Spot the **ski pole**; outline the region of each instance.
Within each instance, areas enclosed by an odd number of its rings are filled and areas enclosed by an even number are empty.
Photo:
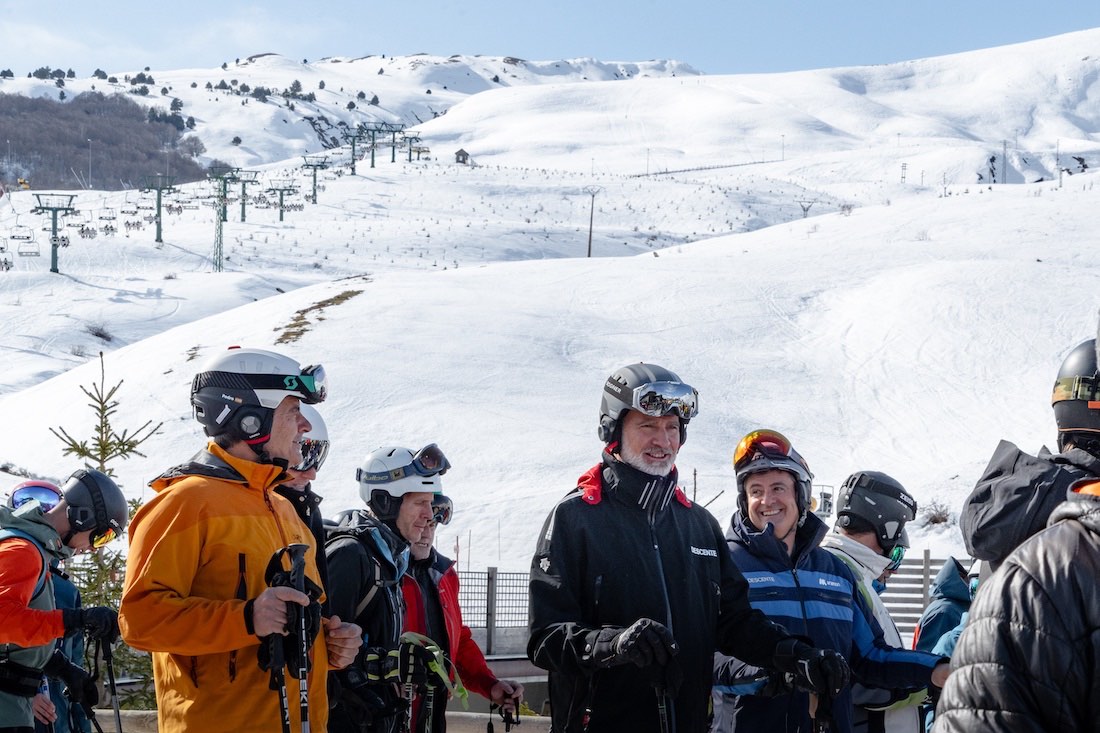
[[[40,685],[38,690],[39,694],[44,695],[49,699],[50,695],[47,677],[44,674],[41,679]],[[55,729],[53,722],[49,723],[46,723],[45,726],[47,733],[54,733]]]
[[[102,653],[106,668],[109,687],[113,708],[116,726],[116,733],[122,733],[122,726],[120,708],[117,691],[116,682],[113,666],[113,652],[111,643],[104,639]]]
[[[307,612],[299,607],[294,610],[299,621],[297,631],[299,648],[298,656],[299,706],[300,711],[301,733],[310,733],[308,689],[308,665],[309,643],[307,624]],[[290,579],[292,587],[302,593],[306,593],[305,578],[305,554],[308,546],[304,544],[292,544],[287,547],[291,562]]]

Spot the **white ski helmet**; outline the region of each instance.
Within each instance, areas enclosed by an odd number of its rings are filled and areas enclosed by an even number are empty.
[[[257,453],[262,453],[263,446],[270,437],[274,410],[286,396],[293,396],[308,404],[317,404],[325,399],[327,391],[324,369],[319,364],[302,368],[296,360],[277,353],[258,349],[232,347],[206,363],[193,380],[190,396],[195,418],[201,423],[207,436],[227,435],[234,439],[246,441]]]
[[[381,521],[393,521],[397,516],[405,494],[417,492],[429,492],[442,495],[441,477],[451,465],[435,443],[426,446],[415,453],[408,448],[391,446],[377,448],[367,455],[361,467],[356,470],[356,478],[359,484],[360,496]]]
[[[300,407],[301,413],[311,425],[311,429],[302,436],[301,444],[302,462],[292,468],[297,471],[319,470],[327,457],[330,445],[327,428],[321,415],[313,406],[303,403]]]

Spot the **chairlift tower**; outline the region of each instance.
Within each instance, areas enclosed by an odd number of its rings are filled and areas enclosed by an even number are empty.
[[[317,205],[317,171],[320,169],[327,169],[329,166],[327,161],[328,155],[319,155],[317,156],[304,156],[303,168],[307,169],[312,171],[312,204]]]
[[[590,195],[591,197],[590,218],[590,222],[588,238],[587,257],[590,258],[592,251],[592,240],[594,217],[594,203],[596,195],[603,189],[598,186],[586,186],[583,190],[585,194]]]
[[[62,194],[35,193],[36,205],[30,212],[36,214],[51,214],[52,225],[51,232],[51,265],[50,272],[59,273],[58,264],[58,249],[60,242],[58,234],[58,215],[72,213],[76,211],[72,206],[72,202],[76,195]]]
[[[240,220],[243,224],[246,220],[247,185],[258,183],[259,171],[237,170],[234,176],[234,180],[241,182],[241,216]]]
[[[356,170],[357,154],[356,147],[358,143],[367,139],[366,131],[361,128],[353,133],[344,133],[343,139],[351,145],[351,160],[350,169],[351,175],[356,175]]]
[[[391,162],[395,162],[396,148],[396,134],[404,130],[405,124],[381,122],[374,122],[366,125],[360,125],[359,130],[362,133],[368,133],[371,141],[371,168],[375,168],[375,160],[376,138],[377,133],[391,133],[392,137],[391,150]]]
[[[382,123],[385,127],[385,131],[390,132],[391,134],[391,163],[396,163],[397,134],[403,132],[405,128],[404,123]]]
[[[155,174],[150,176],[146,176],[144,184],[141,190],[144,192],[152,190],[156,190],[156,204],[155,213],[156,233],[155,242],[162,243],[162,197],[164,193],[173,193],[177,191],[173,186],[175,177],[164,174]]]
[[[211,180],[215,181],[216,195],[214,204],[215,212],[215,234],[213,260],[214,271],[220,273],[223,269],[223,225],[227,217],[227,191],[228,183],[232,180],[236,180],[235,176],[239,169],[228,167],[211,168],[208,175]]]
[[[267,193],[277,193],[279,197],[279,220],[281,223],[284,219],[284,195],[298,192],[298,188],[290,179],[280,179],[272,182],[272,186],[267,189]]]
[[[402,132],[403,142],[408,147],[408,162],[412,163],[412,156],[415,145],[414,144],[420,141],[421,137],[416,133],[412,133]]]

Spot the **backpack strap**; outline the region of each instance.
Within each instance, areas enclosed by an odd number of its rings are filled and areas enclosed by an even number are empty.
[[[2,528],[0,531],[0,541],[11,538],[20,538],[28,541],[39,551],[42,561],[42,567],[31,598],[32,601],[39,596],[45,588],[45,584],[48,578],[50,565],[46,552],[39,542],[31,535],[21,530],[13,528]]]

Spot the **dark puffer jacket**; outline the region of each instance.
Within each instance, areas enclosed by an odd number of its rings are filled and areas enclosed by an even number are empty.
[[[1017,548],[992,577],[982,585],[971,607],[969,621],[958,642],[951,675],[939,703],[934,731],[944,733],[980,731],[1056,731],[1063,733],[1100,730],[1100,495],[1100,482],[1078,487],[1050,516],[1051,526]]]

